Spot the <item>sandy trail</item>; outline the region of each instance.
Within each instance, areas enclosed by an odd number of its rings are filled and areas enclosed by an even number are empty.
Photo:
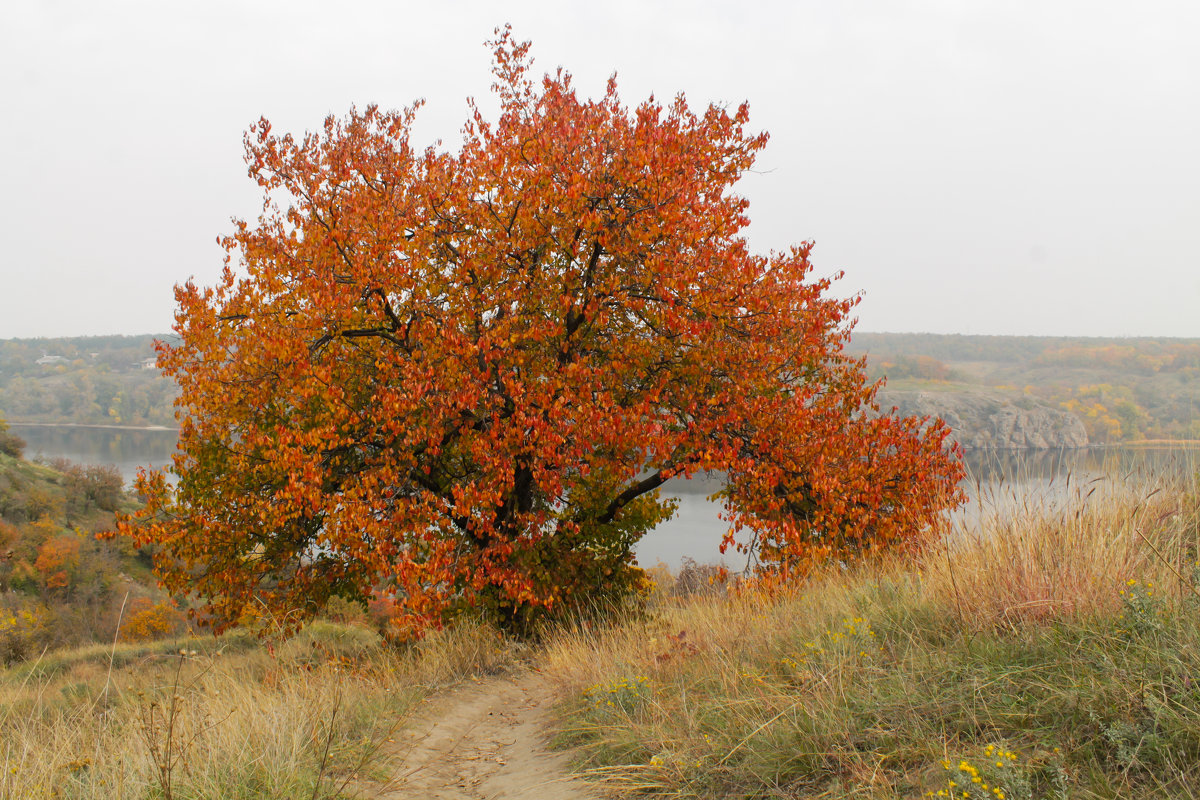
[[[433,700],[395,745],[402,756],[401,765],[378,800],[597,800],[602,796],[588,784],[570,775],[566,756],[548,751],[546,733],[549,717],[550,693],[543,679],[532,671],[513,675],[493,677],[474,682]]]

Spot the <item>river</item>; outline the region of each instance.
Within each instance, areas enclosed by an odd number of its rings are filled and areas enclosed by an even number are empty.
[[[968,478],[963,482],[970,501],[958,514],[967,516],[1029,504],[1041,506],[1059,502],[1100,482],[1122,480],[1149,481],[1159,475],[1194,475],[1200,463],[1200,447],[1131,447],[1036,451],[971,451],[967,455]],[[79,463],[116,465],[128,483],[142,466],[169,467],[177,436],[175,430],[53,425],[12,424],[12,431],[27,441],[26,457],[44,459],[65,458]],[[720,506],[708,498],[722,486],[718,477],[699,477],[690,481],[674,480],[664,485],[664,493],[679,500],[677,514],[644,537],[638,547],[639,562],[648,566],[660,561],[677,568],[686,556],[701,562],[723,562],[734,569],[742,564],[734,554],[720,555],[718,545],[727,526],[719,518]]]

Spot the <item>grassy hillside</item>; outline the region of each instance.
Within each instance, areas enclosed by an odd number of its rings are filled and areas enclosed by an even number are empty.
[[[1074,412],[1083,422],[1093,443],[1133,442],[1157,439],[1200,439],[1200,339],[1185,339],[973,336],[922,334],[855,333],[850,351],[867,355],[871,376],[888,378],[888,388],[953,390],[986,387],[1013,395],[1034,397]]]
[[[290,798],[320,800],[372,796],[373,781],[387,777],[395,754],[387,745],[415,704],[427,694],[478,672],[498,669],[511,658],[492,631],[467,625],[435,635],[402,651],[385,647],[376,633],[362,627],[322,622],[270,650],[248,634],[55,651],[0,672],[0,800],[240,800]]]
[[[125,495],[120,474],[113,468],[58,463],[54,465],[34,464],[21,458],[21,442],[0,420],[0,665],[23,660],[45,649],[112,639],[123,617],[126,639],[146,639],[175,633],[183,625],[183,616],[173,602],[154,587],[148,554],[134,549],[128,540],[97,541],[95,533],[113,529],[115,511],[131,509],[133,501]]]
[[[289,641],[262,639],[242,628],[220,638],[191,636],[181,609],[155,586],[148,555],[124,540],[97,541],[94,533],[112,528],[114,511],[128,510],[134,502],[122,492],[120,476],[108,468],[34,464],[21,459],[21,441],[0,422],[0,800],[43,798],[229,799],[359,797],[391,767],[386,744],[415,703],[428,693],[471,674],[498,669],[520,651],[520,645],[506,646],[494,631],[467,623],[400,648],[384,644],[365,610],[345,603]]]
[[[681,599],[663,595],[645,614],[630,615],[605,626],[579,626],[562,632],[547,645],[543,668],[558,680],[566,696],[561,741],[578,747],[581,768],[624,793],[652,797],[827,798],[1184,798],[1200,796],[1200,589],[1197,568],[1200,516],[1196,487],[1108,485],[1061,508],[1026,509],[1023,516],[974,522],[922,557],[851,571],[832,569],[797,587],[729,586]]]

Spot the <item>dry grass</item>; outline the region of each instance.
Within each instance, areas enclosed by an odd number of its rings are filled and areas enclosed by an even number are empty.
[[[387,769],[379,750],[423,695],[467,675],[500,667],[511,656],[493,631],[468,625],[430,637],[403,654],[382,647],[374,632],[319,622],[270,654],[248,637],[188,641],[171,645],[85,649],[53,654],[2,674],[0,684],[0,798],[231,798],[356,796],[353,787]]]
[[[1178,597],[1188,592],[1197,548],[1196,511],[1187,486],[1138,475],[1121,478],[1097,478],[1077,487],[1068,486],[1053,500],[1014,509],[1008,502],[983,500],[984,509],[975,520],[960,519],[945,543],[929,550],[917,567],[927,599],[955,611],[960,623],[969,626],[1015,625],[1025,621],[1112,614],[1122,605],[1117,585],[1132,577],[1155,583]]]

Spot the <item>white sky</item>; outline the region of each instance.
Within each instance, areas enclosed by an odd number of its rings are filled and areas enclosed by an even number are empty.
[[[400,107],[424,96],[416,144],[439,138],[456,147],[467,95],[490,99],[489,51],[481,44],[506,20],[532,47],[538,72],[565,66],[585,93],[597,94],[614,70],[627,105],[684,91],[692,104],[751,102],[751,128],[771,131],[771,143],[741,187],[751,200],[751,241],[761,250],[813,238],[818,273],[846,270],[839,293],[864,292],[860,330],[1006,334],[1200,336],[1200,2],[1092,0],[736,2],[406,2],[25,0],[6,5],[0,28],[0,338],[167,331],[173,320],[172,286],[189,278],[211,285],[222,263],[215,237],[230,230],[230,216],[254,217],[259,198],[242,161],[242,133],[261,114],[279,131],[303,132],[355,104]]]

